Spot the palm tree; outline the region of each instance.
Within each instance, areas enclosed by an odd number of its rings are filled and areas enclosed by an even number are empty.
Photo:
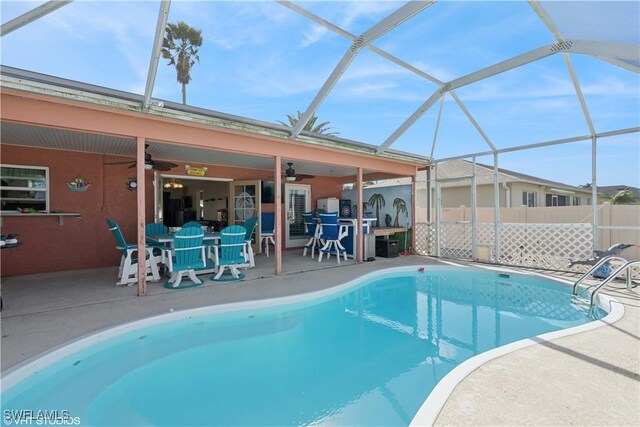
[[[406,203],[403,199],[399,198],[395,198],[393,202],[393,207],[397,208],[396,209],[396,216],[394,222],[394,227],[399,227],[399,215],[402,211],[402,213],[407,213],[408,211]]]
[[[630,190],[620,190],[613,195],[611,199],[611,203],[615,205],[628,204],[632,204],[636,202],[636,199],[633,194]]]
[[[375,206],[376,212],[376,227],[379,227],[380,222],[380,207],[384,207],[385,205],[385,200],[383,195],[379,193],[373,193],[370,197],[369,202],[368,200],[369,205],[373,207]]]
[[[179,21],[175,24],[168,23],[165,29],[165,35],[161,52],[164,58],[169,59],[169,65],[175,65],[177,74],[177,81],[182,84],[182,103],[186,105],[186,85],[190,83],[191,78],[190,71],[195,62],[199,62],[198,49],[202,44],[203,40],[201,30],[191,27],[183,21]]]
[[[329,122],[323,122],[316,125],[317,117],[314,113],[306,124],[303,129],[304,130],[316,133],[328,135],[336,135],[340,132],[329,132],[327,131],[334,128],[329,126]],[[302,117],[303,113],[297,110],[297,118],[291,115],[292,114],[287,114],[287,118],[289,123],[285,123],[281,121],[277,121],[286,126],[294,127]]]

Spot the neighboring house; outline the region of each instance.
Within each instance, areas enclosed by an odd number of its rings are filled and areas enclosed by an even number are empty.
[[[523,205],[530,207],[563,206],[571,206],[590,205],[592,196],[591,189],[587,187],[583,188],[499,168],[498,173],[498,178],[501,207],[515,207]],[[447,207],[471,206],[471,177],[473,173],[473,163],[465,160],[455,160],[438,165],[438,177],[441,181],[442,207]],[[493,207],[494,171],[492,166],[476,163],[476,194],[478,207]],[[416,179],[416,205],[423,209],[426,205],[427,172],[423,170],[418,172]],[[410,184],[410,178],[398,178],[379,182],[368,188],[377,188]],[[435,200],[435,175],[432,170],[432,199]],[[600,193],[597,202],[602,203],[608,199]],[[456,182],[455,178],[464,178]]]
[[[624,191],[628,190],[632,193],[636,200],[636,204],[640,203],[640,188],[623,185],[616,185],[612,186],[598,186],[598,191],[604,194],[609,198],[613,197],[616,193],[620,191]]]

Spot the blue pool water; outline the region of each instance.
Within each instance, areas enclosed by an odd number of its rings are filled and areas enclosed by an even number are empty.
[[[544,279],[518,275],[502,278],[494,272],[452,268],[436,269],[428,267],[426,272],[384,273],[377,278],[315,300],[279,306],[188,318],[135,330],[84,349],[41,370],[2,393],[2,410],[65,411],[84,425],[110,426],[153,425],[293,425],[310,424],[355,425],[408,425],[437,382],[464,360],[487,350],[529,337],[585,323],[591,320],[570,304],[570,289]]]

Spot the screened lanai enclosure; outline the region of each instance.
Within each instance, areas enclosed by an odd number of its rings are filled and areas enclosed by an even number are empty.
[[[640,224],[610,221],[612,214],[598,186],[640,187],[640,3],[611,1],[529,2],[473,2],[265,1],[25,2],[2,1],[2,88],[73,99],[88,95],[51,89],[68,81],[90,84],[141,96],[127,108],[145,114],[162,115],[164,103],[181,103],[183,86],[176,81],[176,70],[161,54],[166,24],[182,21],[202,32],[202,43],[185,89],[187,106],[242,117],[286,133],[291,140],[304,140],[308,123],[325,123],[324,132],[314,135],[339,146],[347,141],[369,144],[379,156],[405,152],[421,157],[425,166],[425,197],[416,198],[427,214],[414,225],[413,249],[420,254],[564,270],[568,258],[588,258],[593,251],[620,239],[640,246]],[[539,184],[540,196],[511,194],[502,175],[505,169],[544,179],[568,207],[581,211],[575,219],[550,223],[513,220],[509,208],[546,206],[538,203],[545,193],[545,184]],[[456,203],[469,211],[456,220],[443,216],[444,188],[465,186],[465,199]],[[466,160],[468,169],[455,175],[442,174],[445,163]],[[588,192],[580,201],[563,183]],[[53,77],[46,84],[31,78],[29,72]],[[297,118],[289,127],[287,114]]]

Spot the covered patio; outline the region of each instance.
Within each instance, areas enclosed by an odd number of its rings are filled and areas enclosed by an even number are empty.
[[[162,183],[172,179],[187,182],[192,179],[206,180],[224,188],[250,184],[256,189],[254,214],[259,217],[262,212],[274,212],[276,245],[269,258],[261,258],[260,263],[277,275],[301,270],[298,262],[313,264],[302,258],[302,247],[297,252],[297,257],[283,257],[282,251],[299,247],[308,241],[298,233],[296,242],[292,239],[294,218],[301,222],[301,213],[316,209],[317,200],[330,197],[340,198],[343,184],[352,182],[360,189],[364,181],[397,176],[414,177],[417,169],[428,163],[426,159],[405,153],[390,151],[386,156],[375,155],[375,147],[329,137],[304,136],[304,143],[286,139],[285,128],[179,105],[167,105],[150,115],[124,111],[128,102],[134,102],[135,95],[67,82],[67,86],[75,86],[93,94],[81,96],[83,102],[3,89],[2,148],[3,164],[46,166],[49,174],[48,189],[49,207],[45,213],[16,213],[3,215],[3,229],[19,233],[24,246],[3,253],[3,276],[94,268],[118,264],[119,254],[104,221],[108,217],[119,223],[128,243],[138,242],[140,249],[145,245],[144,224],[152,222],[163,222]],[[203,189],[195,198],[195,219],[216,219],[203,216],[205,202],[216,201],[233,212],[234,195],[228,193],[221,198],[206,196]],[[284,194],[293,183],[308,190],[306,204],[298,206]],[[78,175],[92,184],[87,191],[82,193],[70,192],[65,183]],[[356,238],[350,262],[363,262],[363,240]],[[272,182],[273,198],[268,201],[260,197],[260,183]],[[166,171],[152,170],[153,165],[146,156],[152,156],[153,161],[173,162],[173,167]],[[41,85],[60,87],[60,80],[38,75]],[[287,179],[286,172],[290,162],[304,179]],[[145,280],[139,280],[138,295],[148,293]],[[353,219],[363,224],[363,211],[355,208]],[[254,243],[255,252],[261,252],[259,228]],[[358,200],[352,200],[350,205],[361,205],[361,192]],[[334,256],[321,264],[337,263]],[[122,108],[103,108],[105,102]],[[200,171],[200,176],[189,175],[194,168]],[[132,180],[137,184],[137,191],[130,191]],[[138,269],[143,272],[145,267],[141,261]],[[15,81],[17,85],[32,84]],[[4,68],[4,76],[11,74]]]

